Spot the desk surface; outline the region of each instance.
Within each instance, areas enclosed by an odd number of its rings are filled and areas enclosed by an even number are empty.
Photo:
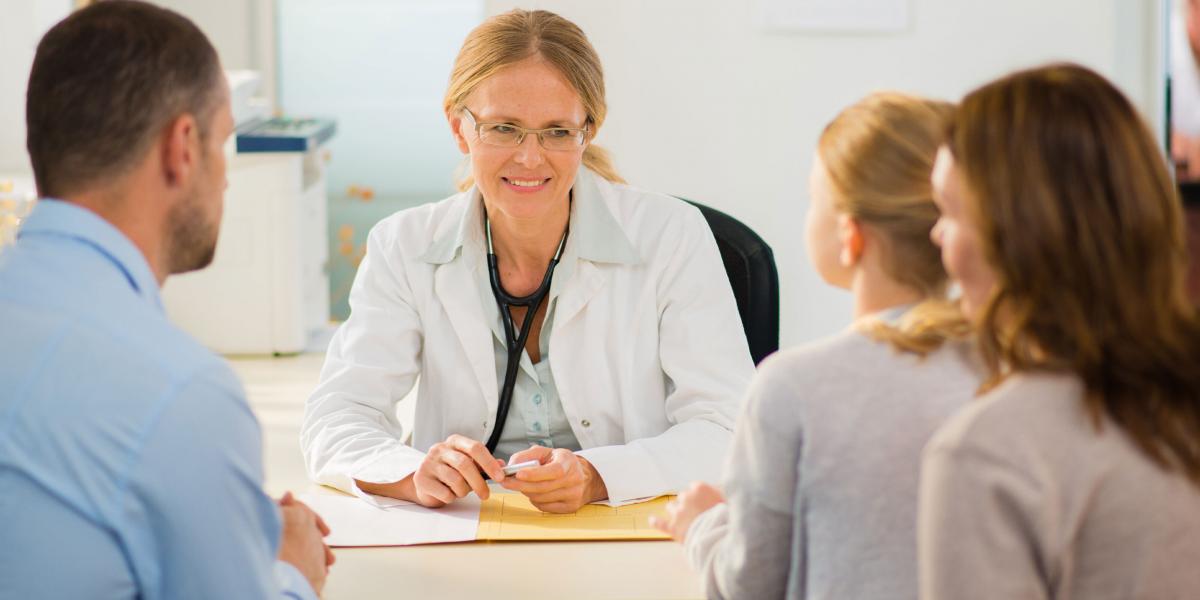
[[[335,548],[337,560],[330,573],[323,596],[325,600],[343,600],[377,598],[477,598],[491,600],[514,598],[545,598],[702,599],[698,576],[689,569],[679,545],[670,541],[597,542],[482,542],[382,548]]]
[[[323,596],[325,600],[369,600],[387,598],[504,600],[508,598],[633,599],[702,599],[698,575],[689,570],[680,545],[667,541],[595,541],[591,542],[482,542],[399,547],[334,549],[338,561],[331,570]],[[263,425],[268,492],[277,497],[287,490],[300,491],[310,488],[297,443],[304,400],[316,384],[322,359],[318,354],[284,358],[237,358],[232,364],[246,384],[250,402]],[[412,402],[408,403],[406,419],[411,419]]]

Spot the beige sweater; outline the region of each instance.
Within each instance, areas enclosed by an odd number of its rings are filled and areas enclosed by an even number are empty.
[[[1105,420],[1099,433],[1083,406],[1081,381],[1070,375],[1016,375],[954,417],[932,440],[924,453],[918,526],[921,598],[937,600],[1008,598],[1103,599],[1200,599],[1200,488],[1152,463],[1117,426]]]

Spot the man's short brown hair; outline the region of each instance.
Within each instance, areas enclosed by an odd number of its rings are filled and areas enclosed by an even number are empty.
[[[53,27],[39,43],[31,72],[26,101],[27,145],[39,192],[43,196],[64,196],[105,179],[122,175],[142,157],[163,127],[182,114],[194,115],[203,141],[215,109],[219,106],[222,74],[217,53],[202,31],[180,14],[142,2],[110,0],[81,9]]]

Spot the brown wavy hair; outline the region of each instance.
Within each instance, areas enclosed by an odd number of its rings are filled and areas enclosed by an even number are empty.
[[[930,231],[940,215],[932,198],[930,175],[938,148],[954,108],[952,104],[894,92],[876,92],[845,109],[827,125],[820,138],[817,150],[831,183],[835,208],[880,233],[880,242],[886,246],[884,268],[889,277],[921,293],[924,299],[893,325],[876,319],[859,323],[858,328],[871,337],[905,351],[925,355],[941,346],[946,340],[966,336],[970,328],[957,305],[946,298],[948,276],[942,264],[939,249],[931,242]]]
[[[980,344],[990,375],[984,389],[994,387],[1009,374],[1030,371],[1070,372],[1080,377],[1086,387],[1085,402],[1099,429],[1106,414],[1159,466],[1180,471],[1200,486],[1200,319],[1185,293],[1186,250],[1181,207],[1161,149],[1129,100],[1099,74],[1078,65],[1059,64],[1015,73],[975,90],[964,99],[949,129],[948,146],[964,178],[985,256],[998,277],[994,294],[981,311]]]
[[[447,114],[462,110],[467,99],[477,86],[502,68],[534,56],[539,56],[555,67],[578,94],[587,115],[587,123],[593,132],[599,129],[606,117],[607,110],[603,72],[598,55],[581,29],[569,20],[549,11],[515,9],[488,19],[469,33],[455,60],[443,105]],[[616,183],[626,183],[617,171],[607,150],[589,143],[583,154],[583,164],[603,178]],[[460,191],[470,188],[473,182],[469,173],[458,177],[457,186]]]

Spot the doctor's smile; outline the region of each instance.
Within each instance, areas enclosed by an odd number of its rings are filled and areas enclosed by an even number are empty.
[[[530,193],[543,191],[551,178],[536,179],[522,178],[509,178],[505,177],[501,179],[509,186],[512,191],[519,193]]]

